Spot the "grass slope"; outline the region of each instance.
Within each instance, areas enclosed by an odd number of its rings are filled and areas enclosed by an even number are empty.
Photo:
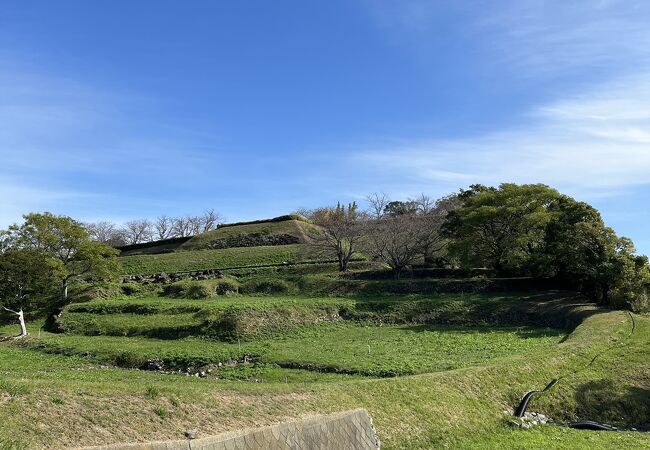
[[[259,363],[283,367],[366,376],[396,376],[453,369],[471,365],[519,352],[550,346],[558,342],[564,334],[557,330],[529,328],[525,327],[496,329],[437,326],[366,326],[353,323],[324,323],[316,326],[295,330],[280,337],[240,343],[230,343],[193,338],[165,340],[134,337],[59,335],[48,334],[30,343],[31,347],[49,353],[90,357],[96,362],[134,368],[142,367],[147,360],[162,360],[169,369],[194,368],[222,364],[227,365],[249,357]]]
[[[512,430],[507,424],[508,414],[525,391],[542,387],[552,378],[567,375],[549,394],[533,401],[529,410],[543,412],[560,421],[578,417],[609,421],[622,426],[647,426],[650,415],[650,363],[648,343],[650,339],[650,318],[636,315],[636,331],[630,336],[630,319],[625,312],[608,312],[590,316],[562,343],[462,369],[404,377],[374,380],[354,379],[332,383],[249,383],[190,378],[153,373],[100,367],[81,359],[36,353],[31,350],[0,343],[0,448],[41,448],[182,437],[183,430],[196,427],[205,435],[244,427],[264,425],[315,413],[325,413],[357,407],[368,408],[385,448],[650,448],[650,435],[637,433],[598,433],[550,427],[527,430]]]
[[[188,241],[179,246],[179,250],[192,250],[205,249],[212,241],[242,235],[256,234],[263,235],[289,235],[298,239],[300,243],[307,242],[307,237],[305,227],[313,226],[305,222],[296,220],[285,220],[283,221],[273,221],[220,227],[220,228],[194,236]]]
[[[294,245],[220,249],[214,250],[202,250],[162,254],[125,256],[120,258],[123,268],[124,274],[131,275],[147,275],[164,272],[168,273],[230,268],[252,266],[260,266],[296,262],[299,244]]]
[[[153,337],[214,336],[215,326],[236,332],[236,338],[245,339],[284,333],[295,326],[302,326],[329,320],[343,319],[374,324],[445,324],[463,326],[508,326],[527,325],[570,329],[579,323],[584,317],[597,311],[594,306],[584,303],[584,299],[571,293],[554,292],[541,294],[441,294],[373,297],[352,297],[240,296],[218,297],[201,300],[194,300],[159,297],[119,298],[92,301],[67,307],[61,318],[61,323],[65,331],[74,334],[128,336],[137,335]]]

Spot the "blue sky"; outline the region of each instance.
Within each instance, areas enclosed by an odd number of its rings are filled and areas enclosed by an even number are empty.
[[[532,1],[442,1],[398,0],[195,2],[149,1],[1,1],[0,12],[0,228],[18,220],[23,212],[48,210],[86,220],[114,220],[194,213],[213,207],[230,221],[269,217],[308,207],[358,199],[373,191],[382,191],[397,199],[424,192],[438,197],[473,183],[544,182],[598,207],[611,227],[635,240],[641,253],[650,253],[647,200],[650,186],[650,1],[616,0]]]

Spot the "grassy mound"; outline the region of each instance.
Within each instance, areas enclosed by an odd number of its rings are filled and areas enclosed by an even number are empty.
[[[179,246],[178,250],[196,250],[212,248],[216,246],[220,248],[241,247],[255,246],[256,238],[260,241],[268,240],[273,241],[273,237],[277,238],[278,245],[282,245],[282,242],[295,243],[305,243],[307,240],[306,227],[313,226],[303,221],[292,219],[289,220],[236,224],[229,226],[223,226],[211,231],[194,236],[191,239]],[[280,237],[285,238],[285,241],[279,238]]]
[[[210,269],[222,269],[253,266],[276,265],[297,262],[299,245],[286,245],[284,246],[275,246],[219,249],[215,250],[201,250],[163,254],[126,256],[120,258],[125,275],[149,275],[159,273],[173,273],[205,270]]]
[[[229,296],[202,300],[159,298],[121,299],[102,300],[69,306],[61,316],[60,325],[63,331],[70,334],[122,336],[143,336],[161,338],[171,338],[191,336],[212,338],[248,340],[284,332],[295,327],[335,319],[341,311],[353,308],[352,300],[330,298],[318,299],[287,297],[260,297]]]

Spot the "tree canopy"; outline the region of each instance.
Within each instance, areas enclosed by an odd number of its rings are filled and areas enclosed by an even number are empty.
[[[7,248],[12,249],[30,249],[36,251],[54,267],[56,277],[60,284],[61,293],[60,298],[62,306],[68,302],[68,287],[70,282],[77,279],[110,277],[115,274],[119,266],[116,259],[117,251],[107,245],[91,240],[86,228],[80,223],[69,217],[56,215],[47,212],[25,214],[23,225],[12,225],[4,235]]]
[[[569,287],[582,290],[605,304],[620,302],[630,303],[645,293],[649,283],[647,258],[636,256],[631,240],[617,236],[613,229],[606,227],[597,210],[585,203],[576,200],[542,184],[523,185],[503,184],[497,188],[475,185],[460,193],[461,205],[449,214],[445,229],[452,242],[449,247],[450,255],[464,266],[484,266],[503,276],[518,275],[555,277]]]

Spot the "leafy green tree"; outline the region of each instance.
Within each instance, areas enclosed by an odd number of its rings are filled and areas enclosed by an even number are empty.
[[[68,303],[68,287],[71,282],[85,278],[108,278],[116,274],[119,269],[119,264],[116,258],[117,250],[99,242],[93,241],[83,225],[69,217],[47,213],[32,213],[24,215],[25,222],[21,225],[12,225],[6,234],[12,248],[34,249],[42,253],[55,266],[57,278],[60,284],[60,301],[62,307]]]
[[[476,267],[486,265],[500,274],[519,272],[539,265],[537,259],[543,250],[546,226],[554,219],[550,207],[560,196],[559,192],[547,186],[539,184],[527,185],[503,184],[497,189],[477,185],[459,195],[462,205],[449,213],[445,229],[452,242],[449,248],[450,253],[459,259],[463,265]]]
[[[22,249],[10,249],[0,254],[0,304],[4,310],[17,316],[21,330],[21,337],[28,334],[25,322],[25,311],[35,306],[46,299],[49,292],[56,282],[58,267],[41,251],[29,248]]]
[[[550,242],[551,253],[558,277],[568,281],[584,292],[590,294],[602,304],[612,306],[632,306],[637,297],[645,293],[650,280],[647,258],[636,255],[634,245],[630,239],[617,236],[613,229],[605,226],[602,220],[579,221],[567,228],[560,234],[553,235],[554,241]]]
[[[584,202],[579,202],[544,185],[525,185],[503,184],[498,189],[476,185],[458,195],[463,205],[449,213],[445,229],[453,241],[449,249],[465,266],[485,265],[500,274],[510,274],[554,277],[567,286],[584,292],[604,305],[629,307],[640,310],[647,301],[647,291],[650,284],[650,271],[647,258],[636,255],[632,240],[617,236],[613,229],[606,226],[597,210]]]

